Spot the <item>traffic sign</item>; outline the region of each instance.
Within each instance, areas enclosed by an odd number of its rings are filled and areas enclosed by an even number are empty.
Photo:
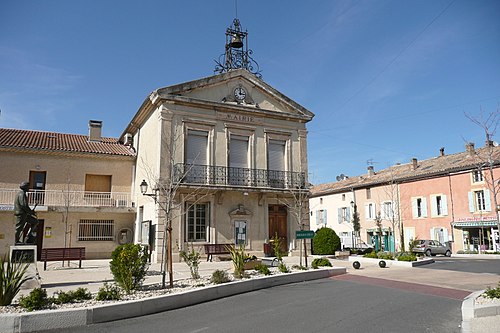
[[[298,230],[300,231],[296,231],[296,239],[311,239],[314,237],[315,233],[314,231],[308,230]]]

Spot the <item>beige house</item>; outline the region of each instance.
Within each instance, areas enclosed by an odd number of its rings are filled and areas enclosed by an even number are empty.
[[[101,121],[90,121],[89,126],[89,136],[13,129],[0,129],[0,255],[8,255],[10,246],[14,245],[15,216],[13,210],[14,198],[22,181],[30,181],[30,188],[28,195],[29,203],[32,208],[36,205],[36,211],[40,223],[37,234],[38,249],[50,247],[85,247],[87,258],[107,258],[115,247],[119,244],[133,241],[133,229],[136,212],[131,194],[135,154],[131,148],[121,144],[115,139],[101,137]]]
[[[138,154],[134,175],[132,196],[137,198],[136,241],[151,245],[153,261],[161,261],[164,245],[165,225],[172,224],[173,261],[178,260],[178,251],[192,246],[202,252],[201,244],[222,243],[243,244],[248,252],[262,255],[266,243],[277,234],[283,241],[283,248],[289,252],[298,248],[294,232],[300,228],[298,215],[294,213],[298,196],[307,192],[307,137],[306,124],[314,115],[243,68],[221,74],[155,90],[145,100],[125,130],[121,140],[130,143]],[[141,183],[148,183],[148,196],[141,195]],[[308,229],[309,219],[307,211],[301,222]]]

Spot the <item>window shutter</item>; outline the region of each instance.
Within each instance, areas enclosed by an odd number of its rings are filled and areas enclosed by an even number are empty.
[[[323,212],[323,222],[326,227],[327,224],[327,209],[324,209]]]
[[[487,188],[486,190],[485,188],[484,193],[485,207],[485,211],[491,211],[491,201],[490,192]]]
[[[208,136],[208,132],[202,131],[188,130],[188,136],[186,154],[186,163],[189,164],[207,165],[207,156]]]
[[[370,204],[366,204],[368,205],[365,205],[365,219],[370,219],[371,215],[370,214]]]
[[[371,215],[372,219],[375,219],[376,213],[376,205],[374,202],[371,206]]]
[[[342,208],[338,208],[338,223],[340,224],[342,221]]]
[[[437,216],[437,198],[436,196],[432,196],[431,199],[431,216]]]
[[[268,145],[268,170],[285,171],[285,141],[273,140],[269,140]]]
[[[349,208],[346,208],[346,222],[351,222],[351,212]]]
[[[447,228],[443,228],[443,242],[447,242],[449,241],[448,232]]]
[[[412,206],[413,218],[417,218],[419,217],[418,214],[417,199],[413,198],[411,204]]]
[[[427,217],[428,215],[427,210],[428,210],[426,198],[422,198],[422,217]]]
[[[472,214],[475,210],[474,193],[472,192],[468,192],[469,208],[469,210]]]
[[[320,220],[321,215],[320,217],[321,212],[320,210],[316,210],[316,225],[320,225],[321,223],[321,218]]]
[[[229,166],[237,168],[248,168],[248,146],[249,138],[244,136],[231,135],[230,139]]]
[[[448,215],[447,201],[447,197],[446,195],[442,195],[442,215]]]

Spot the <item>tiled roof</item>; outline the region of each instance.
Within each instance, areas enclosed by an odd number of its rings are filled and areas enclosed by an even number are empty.
[[[26,130],[0,128],[0,149],[18,149],[35,150],[51,152],[70,152],[128,156],[135,156],[135,153],[128,147],[122,144],[115,138],[102,138],[102,142],[89,141],[88,136],[84,135],[68,134],[53,132],[36,131]]]
[[[479,164],[486,163],[490,155],[496,168],[500,165],[500,146],[497,147],[487,147],[475,149],[473,155],[468,152],[464,152],[437,157],[425,160],[417,161],[417,168],[413,169],[413,163],[395,165],[379,171],[375,171],[373,175],[366,174],[349,178],[335,182],[316,185],[311,188],[311,195],[314,197],[327,194],[343,192],[347,190],[356,189],[385,184],[392,182],[402,182],[427,178],[477,168]]]

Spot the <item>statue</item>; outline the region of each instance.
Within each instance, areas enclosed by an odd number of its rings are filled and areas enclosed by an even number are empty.
[[[14,203],[14,213],[16,217],[15,244],[35,244],[36,240],[36,231],[38,224],[38,220],[35,211],[29,207],[26,193],[29,188],[29,182],[22,182],[20,185],[21,192],[20,190],[17,194]]]

